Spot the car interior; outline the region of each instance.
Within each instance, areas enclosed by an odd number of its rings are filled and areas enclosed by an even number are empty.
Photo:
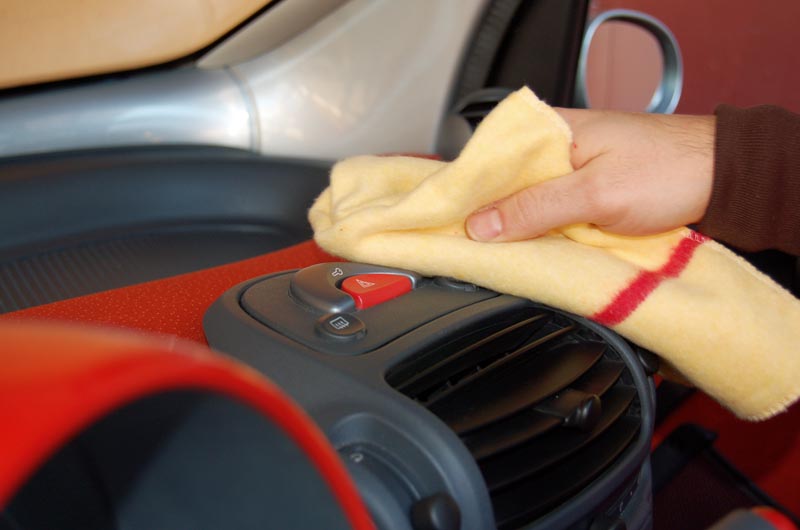
[[[681,95],[681,52],[668,28],[643,12],[596,13],[589,0],[236,0],[40,3],[11,0],[0,20],[0,327],[8,369],[0,380],[0,529],[300,528],[454,529],[779,529],[800,527],[798,407],[764,423],[742,422],[700,392],[661,377],[658,357],[588,318],[465,282],[372,264],[347,262],[315,245],[306,211],[327,185],[334,161],[360,154],[399,154],[452,160],[485,116],[511,91],[526,85],[551,106],[586,106],[586,54],[597,25],[611,18],[632,22],[655,35],[663,53],[663,80],[648,110],[672,113]],[[800,292],[800,266],[795,258],[771,250],[746,257],[796,295]]]

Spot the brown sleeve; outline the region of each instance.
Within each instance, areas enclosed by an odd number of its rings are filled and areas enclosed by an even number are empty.
[[[761,106],[748,109],[740,109],[722,104],[716,110],[717,121],[715,145],[714,182],[710,204],[704,217],[698,225],[700,232],[745,251],[754,251],[772,248],[800,256],[800,116],[775,106]]]

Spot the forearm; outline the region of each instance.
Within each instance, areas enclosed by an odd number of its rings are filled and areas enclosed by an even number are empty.
[[[698,227],[701,232],[746,251],[753,251],[774,248],[800,256],[800,116],[770,105],[741,110],[723,104],[717,110],[713,189],[709,206]]]

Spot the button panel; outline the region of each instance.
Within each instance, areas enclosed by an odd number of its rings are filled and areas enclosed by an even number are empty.
[[[423,325],[449,313],[487,299],[497,297],[497,293],[483,289],[473,292],[444,288],[427,281],[421,281],[409,292],[394,299],[389,303],[379,304],[362,311],[344,311],[337,313],[319,310],[295,299],[291,301],[287,295],[290,290],[296,273],[285,273],[272,276],[254,283],[245,289],[237,303],[252,317],[274,331],[319,352],[337,355],[360,355],[371,351]],[[327,326],[320,320],[342,314],[357,318],[364,326],[363,333],[353,332],[355,324],[351,323],[346,329],[336,330],[333,324]],[[339,293],[353,300],[348,294],[336,288]],[[335,325],[339,327],[344,325],[339,321]]]

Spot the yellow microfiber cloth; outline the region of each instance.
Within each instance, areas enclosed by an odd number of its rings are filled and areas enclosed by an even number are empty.
[[[764,419],[786,409],[800,394],[800,301],[730,251],[688,228],[648,237],[626,237],[607,233],[589,224],[571,225],[540,238],[520,242],[490,243],[470,241],[465,232],[465,218],[478,208],[537,183],[571,172],[570,157],[571,132],[560,116],[525,87],[509,96],[487,116],[457,159],[450,163],[409,157],[357,157],[339,162],[332,170],[330,186],[319,197],[308,214],[318,243],[326,251],[350,260],[411,269],[430,276],[449,276],[494,290],[535,300],[596,320],[664,358],[685,377],[741,417],[752,420]]]

